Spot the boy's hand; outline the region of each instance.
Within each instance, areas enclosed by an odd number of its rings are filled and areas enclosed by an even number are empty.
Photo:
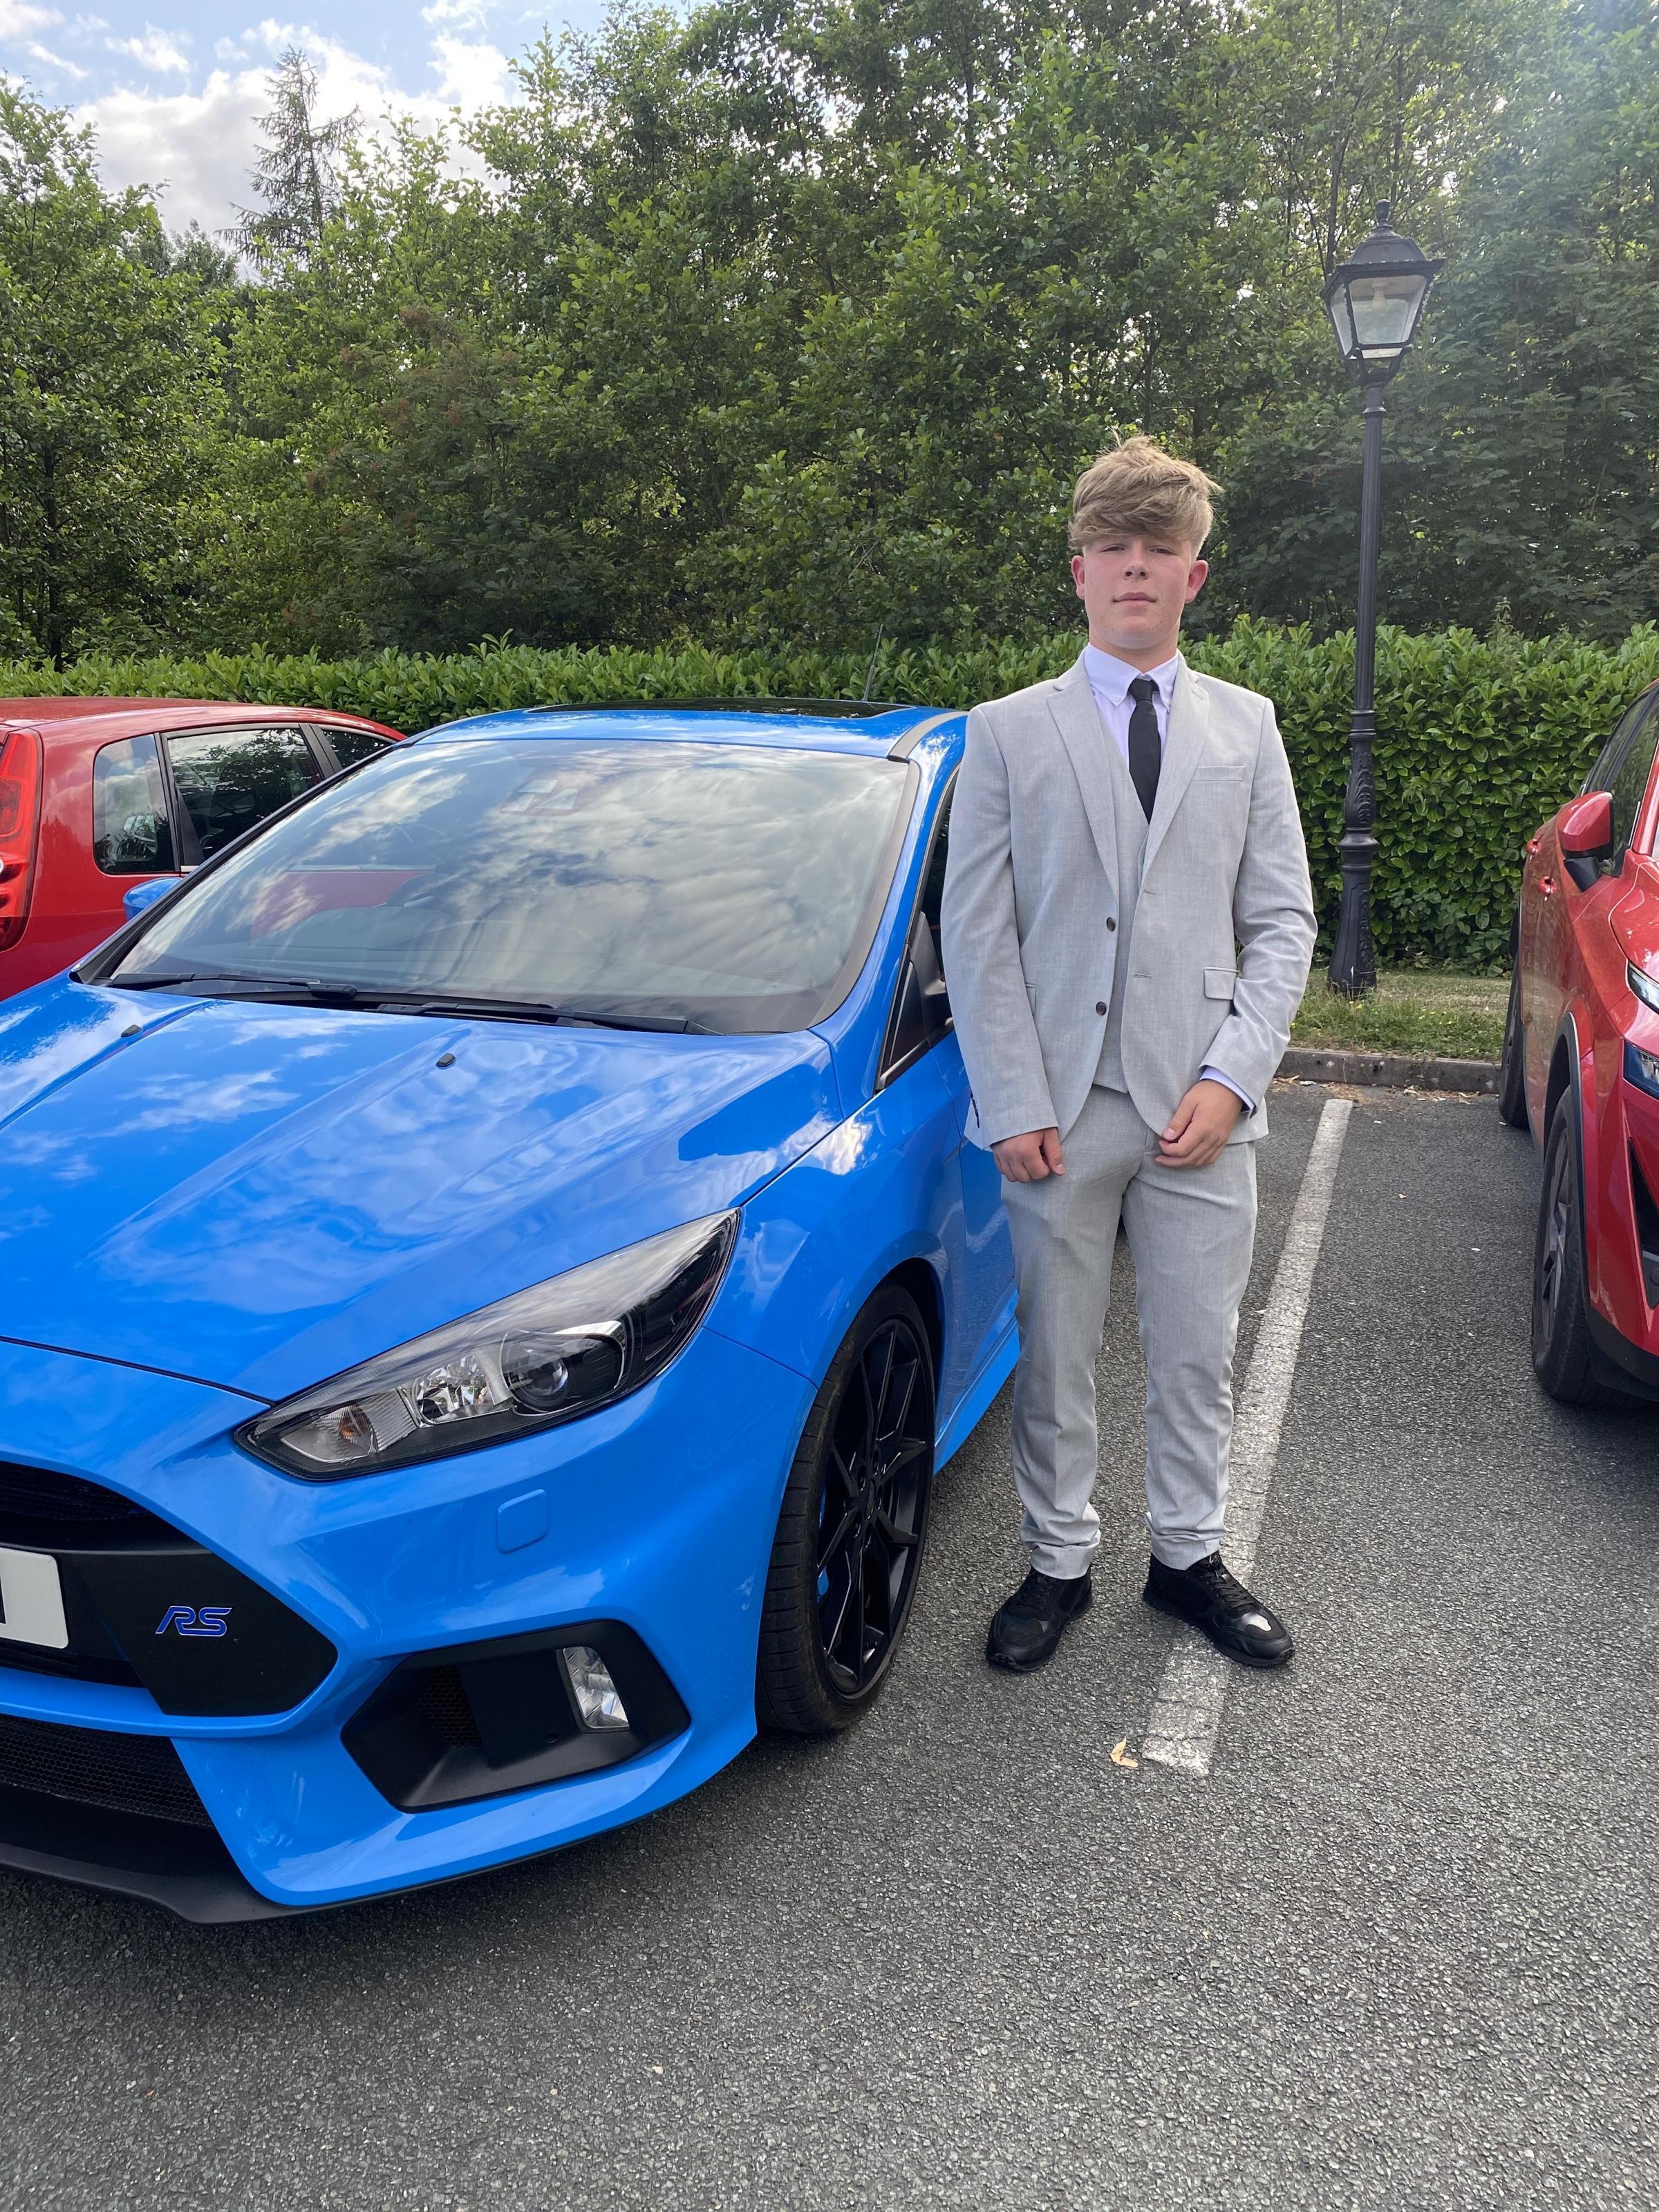
[[[1018,1182],[1034,1182],[1065,1173],[1058,1127],[1050,1127],[1006,1138],[992,1145],[993,1156],[1004,1178]]]
[[[1185,1093],[1159,1140],[1158,1164],[1176,1168],[1201,1168],[1212,1163],[1222,1152],[1242,1109],[1242,1101],[1225,1085],[1203,1078]]]

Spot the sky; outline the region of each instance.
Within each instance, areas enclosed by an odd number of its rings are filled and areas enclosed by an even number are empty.
[[[333,0],[322,22],[237,15],[219,0],[152,0],[151,7],[92,0],[93,13],[68,0],[0,0],[0,72],[94,128],[103,177],[111,188],[145,183],[156,188],[167,227],[179,231],[192,221],[216,233],[233,223],[235,208],[252,197],[248,178],[274,58],[290,43],[304,47],[319,71],[320,119],[359,108],[366,125],[397,112],[434,125],[456,106],[466,111],[512,96],[509,62],[548,29],[595,27],[604,0],[556,0],[526,7],[521,0],[429,0],[429,5],[394,6],[392,0]]]

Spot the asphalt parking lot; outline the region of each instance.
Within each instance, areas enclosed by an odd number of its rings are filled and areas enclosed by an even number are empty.
[[[941,1482],[925,1586],[896,1679],[865,1728],[838,1745],[759,1744],[702,1792],[642,1826],[506,1874],[355,1911],[223,1930],[188,1926],[150,1908],[3,1876],[4,2203],[33,2208],[1640,2208],[1659,2201],[1655,2127],[1659,1414],[1572,1415],[1537,1394],[1526,1354],[1534,1156],[1484,1102],[1354,1093],[1264,1513],[1255,1578],[1297,1632],[1299,1657],[1283,1675],[1233,1678],[1206,1779],[1135,1759],[1172,1644],[1170,1625],[1140,1606],[1139,1355],[1127,1304],[1115,1313],[1102,1365],[1103,1535],[1096,1607],[1040,1677],[994,1676],[981,1657],[987,1614],[1020,1571],[1006,1473],[1006,1394]],[[1247,1362],[1327,1094],[1285,1088],[1261,1159],[1262,1224],[1241,1355]]]

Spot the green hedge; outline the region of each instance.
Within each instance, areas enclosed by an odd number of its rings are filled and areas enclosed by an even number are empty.
[[[1616,648],[1561,636],[1536,641],[1455,630],[1425,637],[1385,630],[1378,641],[1378,786],[1380,854],[1373,909],[1378,958],[1484,968],[1503,962],[1523,838],[1571,791],[1628,701],[1659,675],[1659,629],[1644,623]],[[754,696],[856,696],[868,666],[862,654],[580,648],[545,651],[489,644],[465,655],[430,658],[389,653],[345,662],[275,654],[86,660],[62,672],[0,663],[0,695],[116,694],[305,702],[362,714],[410,732],[476,712],[558,702]],[[1352,672],[1352,637],[1323,640],[1248,622],[1192,649],[1194,665],[1274,698],[1297,776],[1323,924],[1334,919]],[[962,707],[1060,672],[1074,656],[1079,641],[1070,635],[1036,645],[1000,642],[969,651],[894,650],[883,653],[874,682],[878,696]]]

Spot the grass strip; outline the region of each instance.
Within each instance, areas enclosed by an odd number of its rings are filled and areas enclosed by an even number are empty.
[[[1381,974],[1376,992],[1362,1001],[1350,1001],[1332,992],[1323,974],[1316,970],[1291,1031],[1295,1045],[1439,1057],[1495,1060],[1500,1054],[1509,983],[1505,976],[1477,976],[1441,970],[1403,969]]]

